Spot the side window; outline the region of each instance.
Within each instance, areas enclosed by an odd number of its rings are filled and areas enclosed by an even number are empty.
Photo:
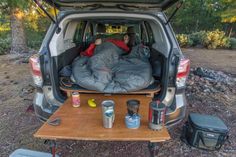
[[[83,34],[86,24],[86,22],[84,21],[82,21],[78,23],[75,33],[73,41],[75,42],[73,43],[82,43],[83,41]]]
[[[145,24],[148,36],[149,40],[149,44],[152,45],[155,41],[154,42],[154,37],[152,29],[149,23],[147,22],[145,22]]]
[[[143,23],[141,26],[141,39],[143,44],[145,45],[149,42],[148,39],[147,30],[146,32],[145,26]]]
[[[88,25],[87,23],[86,29],[84,35],[84,40],[86,44],[90,44],[92,42],[93,38],[93,26],[90,22]]]

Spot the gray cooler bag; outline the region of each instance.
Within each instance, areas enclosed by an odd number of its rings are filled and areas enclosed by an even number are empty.
[[[186,143],[194,147],[207,150],[219,150],[228,137],[228,133],[229,131],[227,127],[221,119],[217,117],[208,115],[203,115],[195,113],[190,113],[188,120],[185,124],[183,128],[183,131],[181,139]]]

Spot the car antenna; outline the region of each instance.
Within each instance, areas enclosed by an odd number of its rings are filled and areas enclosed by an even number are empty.
[[[183,1],[180,1],[176,6],[176,8],[168,19],[166,23],[164,24],[167,25],[177,12],[181,7],[183,3]]]
[[[36,5],[43,11],[54,24],[56,24],[58,29],[57,28],[57,32],[58,34],[61,30],[61,28],[59,26],[57,16],[55,13],[56,21],[54,19],[44,8],[41,3],[37,0],[33,0]],[[54,12],[56,12],[55,7],[55,5],[53,1],[54,8]]]

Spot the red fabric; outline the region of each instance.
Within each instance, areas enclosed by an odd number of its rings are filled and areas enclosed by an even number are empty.
[[[125,52],[129,52],[129,47],[125,44],[123,40],[109,39],[107,40],[106,41],[106,42],[110,42],[114,44],[125,51]],[[82,53],[83,56],[87,56],[89,57],[93,56],[94,51],[96,46],[93,42],[91,45],[90,43],[90,46],[83,52]]]
[[[127,52],[129,52],[129,47],[125,44],[123,40],[109,39],[105,41],[110,42],[114,44],[122,49]]]
[[[90,43],[90,46],[83,52],[82,53],[83,56],[88,56],[89,57],[93,56],[94,50],[96,46],[93,42],[91,45]]]

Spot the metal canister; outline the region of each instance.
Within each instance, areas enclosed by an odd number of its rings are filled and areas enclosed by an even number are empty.
[[[127,103],[127,107],[128,113],[130,116],[137,115],[139,110],[140,102],[139,100],[132,99],[130,100],[129,100],[125,103]]]
[[[80,107],[80,96],[79,92],[72,92],[72,106],[75,107]]]
[[[166,107],[165,104],[155,101],[154,101],[150,103],[149,108],[149,128],[155,130],[159,130],[163,128],[165,120]]]
[[[136,129],[140,127],[140,117],[138,113],[140,104],[140,101],[138,100],[133,99],[129,100],[125,103],[127,103],[127,108],[128,112],[126,116],[125,117],[125,121],[126,127],[132,129]]]
[[[113,100],[106,100],[101,103],[102,109],[103,122],[103,126],[106,128],[112,128],[114,122],[115,116],[115,112],[114,107],[115,109],[115,104]]]

